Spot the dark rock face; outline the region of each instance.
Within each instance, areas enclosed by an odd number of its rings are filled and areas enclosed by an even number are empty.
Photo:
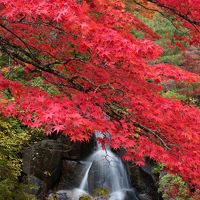
[[[58,187],[57,185],[56,190],[64,190],[68,189],[70,190],[76,188],[78,188],[80,185],[80,183],[84,175],[83,173],[82,175],[82,170],[83,170],[85,166],[84,162],[80,162],[67,160],[63,160],[62,167],[62,173],[59,182]]]
[[[48,200],[72,200],[72,191],[68,190],[60,190],[55,193],[51,193],[48,197]]]
[[[91,153],[93,148],[93,140],[89,143],[73,143],[69,141],[70,140],[63,136],[61,137],[55,139],[57,140],[50,139],[44,140],[36,143],[29,147],[24,149],[23,154],[23,171],[27,176],[30,184],[34,185],[34,187],[31,191],[32,194],[36,195],[38,199],[45,199],[45,195],[47,195],[47,191],[52,190],[54,196],[59,200],[71,200],[71,193],[74,188],[78,188],[84,175],[84,169],[88,163],[82,161],[86,159]],[[126,163],[127,168],[130,179],[131,186],[137,190],[126,190],[124,200],[161,200],[157,192],[156,183],[155,177],[151,174],[151,165],[147,163],[147,165],[143,167],[139,167],[129,163]],[[97,170],[95,161],[92,166],[92,169],[89,175],[89,180],[91,188],[89,188],[90,193],[92,194],[95,188],[101,188],[104,183],[95,183],[91,181],[100,179],[99,176],[108,176],[107,174],[103,174],[98,172],[98,168]],[[96,197],[93,199],[104,200],[109,199],[106,197]]]
[[[23,163],[23,171],[27,176],[32,175],[37,177],[42,180],[46,183],[48,189],[50,189],[57,183],[60,178],[62,169],[62,162],[65,162],[65,160],[73,160],[78,161],[83,160],[91,153],[92,149],[91,144],[87,143],[74,143],[70,142],[68,138],[62,136],[56,140],[48,139],[38,142],[29,147],[24,149],[22,153]],[[63,170],[68,167],[70,162],[66,161],[66,168],[64,164]],[[73,163],[73,167],[75,167],[74,165]]]
[[[128,163],[127,166],[131,184],[133,188],[134,187],[137,190],[138,194],[140,200],[161,200],[157,191],[156,182],[154,175],[151,172],[151,167],[149,163],[146,164],[146,166],[141,167]]]
[[[24,150],[23,155],[23,172],[29,176],[32,175],[39,178],[40,180],[44,181],[47,187],[47,189],[51,188],[59,179],[61,172],[62,156],[62,152],[63,148],[62,144],[57,142],[53,140],[44,140]]]
[[[151,196],[150,196],[147,194],[139,194],[139,199],[142,200],[152,200]]]
[[[62,152],[62,159],[65,160],[69,160],[80,161],[84,160],[90,155],[93,150],[94,143],[94,139],[92,137],[90,141],[91,142],[85,142],[79,143],[81,142],[75,142],[75,143],[70,141],[66,136],[61,135],[58,139],[57,137],[57,142],[62,143],[62,144],[64,147],[63,151]]]
[[[54,139],[46,139],[38,142],[29,147],[25,148],[22,153],[23,165],[23,172],[26,176],[29,184],[33,185],[34,189],[30,191],[30,193],[36,195],[38,199],[44,199],[44,194],[47,194],[47,190],[56,190],[71,189],[79,186],[83,174],[81,174],[84,164],[80,161],[84,159],[91,154],[93,146],[93,140],[89,143],[74,143],[70,142],[68,138],[62,135]]]
[[[29,184],[33,187],[30,188],[32,188],[30,192],[32,194],[36,196],[41,199],[43,199],[45,197],[46,191],[46,185],[43,181],[38,178],[34,176],[30,176],[28,179]]]
[[[134,189],[130,189],[130,190],[123,191],[125,192],[125,195],[124,200],[139,200],[138,195],[137,197],[136,193]]]

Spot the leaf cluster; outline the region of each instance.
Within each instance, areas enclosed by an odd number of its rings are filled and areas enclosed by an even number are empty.
[[[172,199],[177,200],[184,200],[182,199],[189,200],[193,200],[193,199],[190,195],[189,189],[187,184],[184,182],[180,176],[176,175],[167,174],[160,179],[159,183],[159,187],[158,191],[162,193],[162,196],[164,200],[168,200]]]
[[[21,175],[22,168],[21,170],[22,161],[19,155],[22,148],[25,143],[26,145],[31,138],[31,136],[27,129],[23,126],[16,120],[12,118],[11,118],[7,120],[1,117],[0,118],[0,137],[1,135],[0,144],[0,199],[4,199],[11,200],[15,199],[18,200],[27,199],[31,200],[35,198],[25,192],[28,191],[28,186],[25,185],[19,181],[19,178]]]
[[[80,197],[79,200],[91,200],[91,197],[88,195],[84,195]]]
[[[95,188],[94,192],[95,196],[104,196],[105,197],[109,195],[110,191],[106,188]]]

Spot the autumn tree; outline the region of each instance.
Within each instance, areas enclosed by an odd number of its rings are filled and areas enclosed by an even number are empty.
[[[104,138],[100,142],[108,144],[116,149],[121,147],[127,150],[123,159],[132,161],[139,165],[143,164],[145,156],[165,165],[165,169],[172,173],[181,175],[192,187],[199,189],[200,181],[200,151],[199,147],[200,141],[200,110],[193,105],[187,105],[177,100],[165,98],[161,96],[164,89],[163,84],[170,80],[178,82],[199,82],[200,78],[197,74],[185,71],[169,64],[152,64],[163,52],[163,48],[154,42],[159,36],[134,15],[135,3],[152,12],[158,12],[173,21],[176,28],[188,29],[189,33],[180,37],[175,35],[176,39],[188,45],[199,46],[200,6],[197,0],[186,0],[182,1],[174,0],[133,1],[117,0],[55,0],[33,1],[19,0],[0,0],[0,51],[12,59],[12,65],[1,67],[0,86],[2,93],[0,100],[1,104],[0,111],[6,117],[15,117],[28,127],[44,127],[46,135],[61,132],[69,136],[72,141],[88,141],[95,130],[108,131],[111,136],[111,140]],[[131,33],[133,29],[144,33],[144,39],[138,39]],[[20,75],[20,79],[16,80],[12,73],[16,70]],[[32,80],[41,80],[40,85],[33,84]],[[49,86],[53,87],[53,92],[48,92]],[[179,42],[172,44],[181,47]]]

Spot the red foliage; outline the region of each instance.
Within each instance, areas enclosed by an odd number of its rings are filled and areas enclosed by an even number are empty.
[[[127,150],[124,159],[133,161],[140,165],[144,162],[144,156],[149,156],[160,163],[164,163],[169,171],[179,174],[194,187],[199,188],[200,182],[200,128],[200,110],[193,106],[185,105],[178,101],[166,99],[160,96],[162,88],[158,83],[170,79],[193,82],[199,81],[199,75],[186,72],[176,67],[162,64],[151,67],[148,62],[157,58],[162,54],[162,48],[149,39],[156,38],[156,34],[131,14],[126,12],[123,1],[107,0],[78,1],[74,0],[46,0],[42,1],[36,0],[29,1],[25,0],[0,0],[1,9],[0,34],[0,45],[5,47],[0,49],[22,63],[27,63],[24,67],[25,73],[25,81],[36,75],[43,77],[46,83],[54,84],[60,91],[59,95],[52,96],[39,88],[28,85],[24,86],[20,83],[15,81],[9,81],[0,76],[0,90],[8,88],[13,97],[10,101],[1,103],[0,111],[6,116],[15,116],[29,127],[44,127],[47,134],[62,132],[69,136],[74,141],[81,141],[89,139],[94,130],[107,131],[111,134],[112,141],[105,141],[115,148],[123,147]],[[132,26],[136,29],[146,31],[148,39],[140,40],[133,37],[130,33]],[[178,12],[185,13],[179,1],[163,1],[162,2],[170,6]],[[199,20],[199,16],[194,5],[195,0],[191,0],[188,5],[192,11],[189,15],[190,19]]]

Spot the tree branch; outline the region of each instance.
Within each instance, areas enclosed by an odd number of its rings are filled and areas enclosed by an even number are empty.
[[[147,1],[155,4],[162,8],[166,9],[176,15],[180,17],[185,20],[194,25],[200,26],[200,21],[191,19],[188,15],[188,13],[184,15],[185,14],[182,14],[173,8],[167,5],[156,0],[147,0]]]
[[[162,144],[165,148],[165,149],[170,150],[170,148],[159,135],[160,134],[155,131],[137,122],[133,122],[134,126],[138,127],[139,128],[140,128],[146,132],[147,132],[155,136]]]

